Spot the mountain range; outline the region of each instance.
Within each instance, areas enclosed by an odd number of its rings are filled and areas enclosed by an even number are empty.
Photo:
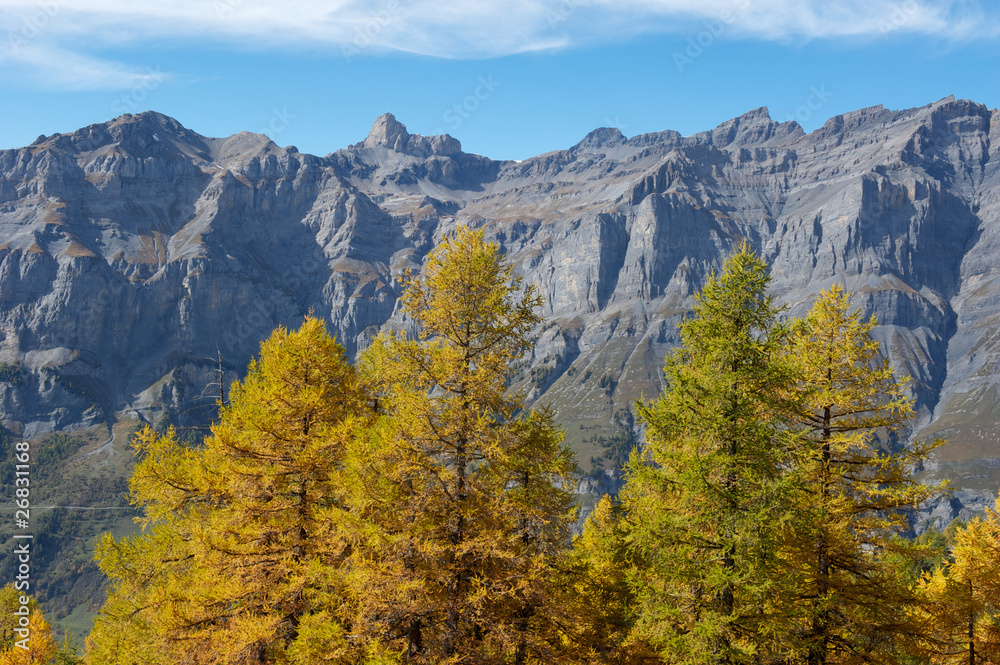
[[[52,451],[61,473],[89,491],[92,502],[128,512],[119,495],[131,461],[126,438],[144,423],[203,432],[227,383],[241,375],[260,342],[277,326],[295,327],[309,311],[323,317],[350,355],[364,348],[380,330],[409,326],[398,305],[401,275],[414,270],[444,234],[461,224],[484,229],[546,299],[535,350],[518,365],[518,381],[533,403],[552,405],[584,467],[595,456],[597,472],[580,491],[614,490],[615,470],[602,471],[600,438],[633,425],[627,414],[635,399],[659,393],[664,355],[679,343],[677,325],[690,312],[695,292],[741,242],[748,241],[771,265],[773,292],[791,316],[803,314],[821,290],[841,282],[862,314],[878,317],[876,334],[897,372],[906,376],[919,413],[906,437],[948,439],[924,477],[950,478],[959,491],[921,516],[939,524],[991,504],[1000,485],[1000,112],[970,101],[947,98],[920,108],[897,110],[874,107],[836,116],[808,134],[796,122],[775,122],[762,107],[690,137],[668,130],[626,138],[617,128],[598,128],[572,147],[516,162],[465,153],[455,137],[413,135],[391,114],[382,115],[363,141],[320,157],[277,145],[266,136],[244,132],[225,138],[207,138],[156,112],[129,114],[67,134],[42,135],[28,147],[0,151],[0,416],[9,438],[25,437]],[[106,522],[75,530],[78,541]]]

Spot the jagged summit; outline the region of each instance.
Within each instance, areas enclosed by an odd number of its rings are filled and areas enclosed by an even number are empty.
[[[81,160],[85,163],[114,154],[142,158],[156,156],[168,159],[210,159],[210,149],[204,137],[186,128],[173,118],[154,111],[147,111],[139,114],[124,114],[102,123],[96,123],[66,134],[57,133],[49,136],[39,136],[31,147],[36,150],[51,151]]]
[[[771,118],[768,107],[762,106],[722,123],[712,130],[695,135],[709,141],[715,146],[744,145],[759,145],[783,141],[790,137],[799,135],[803,133],[799,123],[792,121],[781,123],[777,122]]]
[[[162,128],[180,132],[188,132],[190,131],[174,118],[153,110],[149,110],[137,113],[126,113],[116,117],[106,123],[109,127],[133,124],[149,124],[156,125]]]
[[[174,118],[152,110],[134,114],[124,114],[104,123],[91,126],[85,129],[102,128],[115,141],[121,141],[140,136],[147,137],[157,136],[152,140],[162,142],[169,141],[180,144],[203,146],[205,137],[187,128]]]
[[[397,120],[392,113],[384,113],[377,118],[373,124],[372,128],[362,145],[367,148],[384,147],[400,152],[404,149],[410,136],[405,126]]]
[[[231,165],[256,157],[298,152],[293,145],[283,149],[273,142],[266,134],[242,131],[226,137],[214,138],[204,136],[187,128],[174,118],[155,111],[146,111],[139,113],[127,113],[102,123],[96,123],[70,133],[38,136],[31,148],[52,150],[71,155],[86,162],[110,153],[119,153],[137,158],[156,156],[177,160],[187,160],[204,165]]]
[[[615,147],[626,143],[627,139],[618,128],[612,127],[601,127],[590,132],[578,143],[571,149],[576,150],[591,150]]]
[[[735,118],[733,120],[745,125],[750,124],[769,124],[773,121],[770,115],[768,106],[762,106],[743,113]]]
[[[221,354],[226,381],[236,377],[275,327],[295,328],[310,310],[322,316],[350,355],[366,347],[382,331],[409,329],[413,321],[400,312],[401,276],[419,269],[436,242],[460,224],[472,225],[500,244],[526,283],[535,286],[545,302],[535,350],[524,357],[514,387],[553,409],[582,460],[601,452],[595,437],[614,434],[614,414],[661,389],[663,358],[678,342],[677,326],[689,313],[693,295],[739,243],[749,241],[771,265],[772,293],[794,315],[802,314],[821,290],[840,282],[853,294],[852,306],[880,321],[875,332],[897,373],[908,375],[918,414],[911,435],[921,441],[940,435],[949,441],[928,476],[952,477],[959,488],[952,499],[920,514],[940,525],[992,502],[1000,485],[1000,337],[1000,137],[1000,113],[968,101],[946,99],[918,109],[888,110],[877,107],[844,113],[808,135],[795,122],[775,122],[763,106],[691,137],[670,130],[625,138],[616,128],[597,128],[574,147],[515,162],[464,153],[455,138],[415,136],[391,114],[381,115],[363,141],[320,158],[276,146],[264,135],[247,132],[207,139],[158,112],[125,115],[66,134],[44,137],[30,147],[0,151],[0,422],[32,439],[56,431],[93,433],[90,459],[120,470],[128,432],[143,423],[197,428],[214,419]],[[93,505],[114,505],[121,485],[102,483]]]
[[[426,136],[410,134],[404,124],[400,123],[392,113],[384,113],[376,119],[369,134],[363,142],[354,145],[351,149],[383,149],[420,158],[424,158],[434,155],[453,155],[461,153],[461,143],[449,135]]]

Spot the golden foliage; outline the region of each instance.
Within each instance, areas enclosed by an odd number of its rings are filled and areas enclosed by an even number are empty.
[[[995,665],[1000,662],[1000,514],[995,508],[988,510],[984,518],[973,518],[966,526],[957,528],[948,563],[925,575],[921,581],[921,590],[927,602],[919,616],[926,622],[929,636],[924,645],[932,663],[936,665],[968,664]]]
[[[416,339],[401,334],[380,336],[360,359],[361,370],[376,386],[381,417],[371,442],[371,468],[358,470],[356,502],[369,527],[365,565],[357,566],[366,590],[356,629],[370,639],[398,649],[411,661],[432,663],[552,661],[555,655],[538,625],[547,619],[537,611],[546,598],[551,558],[563,549],[571,517],[568,477],[575,464],[547,410],[523,411],[523,396],[507,390],[512,363],[530,347],[528,332],[540,321],[534,311],[541,303],[532,286],[523,288],[495,243],[485,243],[482,234],[460,226],[426,259],[421,277],[409,279],[401,302],[420,329]]]
[[[950,560],[915,584],[914,568],[926,549],[901,539],[906,510],[943,491],[915,480],[915,470],[938,443],[899,444],[913,405],[873,338],[874,320],[862,321],[839,286],[825,291],[803,321],[784,323],[769,294],[767,266],[744,245],[698,295],[694,316],[681,325],[682,346],[665,359],[666,390],[656,401],[638,406],[647,428],[646,449],[633,454],[620,505],[604,497],[569,550],[574,461],[548,408],[526,409],[524,394],[509,389],[514,363],[529,350],[541,300],[482,233],[460,227],[427,257],[420,277],[408,274],[401,303],[417,334],[382,333],[351,367],[320,321],[309,316],[298,331],[279,329],[266,341],[202,447],[184,445],[174,431],[144,430],[133,443],[140,458],[130,484],[132,502],[143,508],[142,533],[119,540],[105,534],[96,554],[112,585],[89,642],[88,662],[95,665],[378,664],[676,663],[695,664],[997,663],[1000,646],[1000,516],[994,511],[958,531]],[[56,657],[58,650],[39,639],[37,658]],[[31,615],[40,636],[48,631],[39,612]]]
[[[334,655],[345,650],[342,626],[344,587],[338,571],[349,553],[340,469],[350,438],[368,423],[363,391],[341,348],[328,336],[321,321],[309,317],[295,333],[279,329],[261,345],[260,359],[251,363],[246,379],[233,385],[230,405],[222,407],[219,421],[203,448],[181,445],[173,429],[161,435],[148,428],[133,442],[140,459],[130,483],[132,502],[145,510],[142,534],[117,540],[105,534],[96,553],[102,568],[112,580],[109,597],[90,637],[90,660],[95,663],[311,663],[318,648]]]
[[[847,294],[837,285],[821,294],[804,320],[795,326],[785,349],[796,368],[798,380],[789,388],[795,392],[793,426],[800,430],[798,456],[793,473],[799,485],[794,514],[780,551],[780,574],[790,585],[783,611],[791,628],[786,637],[791,653],[801,654],[811,664],[865,662],[876,656],[883,663],[899,662],[919,640],[921,627],[910,620],[910,612],[918,603],[911,578],[899,572],[909,570],[924,551],[899,537],[908,527],[905,511],[941,494],[944,488],[917,482],[914,472],[940,442],[901,446],[895,437],[913,415],[912,400],[905,396],[905,382],[896,378],[871,333],[877,323],[851,311]]]

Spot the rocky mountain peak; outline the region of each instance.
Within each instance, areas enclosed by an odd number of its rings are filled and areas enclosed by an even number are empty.
[[[196,142],[204,137],[187,129],[179,122],[173,118],[154,111],[146,111],[138,114],[124,114],[115,118],[101,126],[117,141],[133,139],[137,137],[151,137],[155,135],[160,142],[167,141],[182,143],[189,143],[193,140]]]
[[[745,113],[737,117],[722,123],[713,130],[702,135],[710,140],[712,144],[717,146],[761,144],[775,138],[781,138],[802,132],[801,127],[795,122],[779,123],[771,119],[768,108],[764,106]]]
[[[769,109],[766,105],[743,113],[733,120],[743,125],[762,124],[769,124],[773,122],[770,116]]]
[[[175,119],[152,110],[136,114],[126,113],[107,122],[92,124],[69,134],[40,135],[32,145],[38,147],[88,159],[114,149],[139,158],[154,156],[173,158],[180,154],[204,156],[206,148],[204,137],[186,128]]]
[[[426,136],[410,134],[407,130],[405,125],[401,123],[390,113],[384,113],[376,119],[369,134],[363,142],[357,144],[352,148],[376,149],[380,148],[419,158],[425,158],[435,155],[447,156],[461,153],[461,145],[459,141],[448,135]]]
[[[577,144],[573,148],[573,150],[582,151],[614,147],[625,143],[627,139],[618,128],[608,127],[603,127],[594,130],[588,134]]]
[[[106,130],[114,142],[130,153],[137,155],[146,155],[164,152],[168,143],[172,143],[178,138],[177,134],[184,129],[179,123],[153,111],[140,114],[134,115],[127,114],[116,118],[106,125]]]
[[[1000,483],[1000,261],[1000,114],[974,102],[949,98],[920,108],[893,110],[878,106],[841,114],[807,135],[795,122],[775,122],[763,106],[692,137],[668,130],[626,138],[615,128],[596,129],[574,147],[513,163],[464,153],[453,137],[412,135],[391,113],[379,117],[365,140],[322,159],[277,146],[264,134],[241,132],[222,138],[203,137],[158,112],[130,114],[0,154],[0,424],[31,439],[63,431],[81,446],[58,468],[96,470],[83,486],[88,506],[109,506],[120,500],[128,454],[128,433],[146,424],[196,431],[215,418],[219,383],[236,379],[274,327],[296,328],[308,311],[320,312],[350,355],[367,346],[379,331],[412,330],[397,306],[404,271],[417,271],[438,238],[465,222],[500,243],[523,277],[546,301],[535,348],[520,361],[516,386],[555,411],[570,444],[596,475],[578,484],[587,504],[619,486],[599,438],[622,435],[618,414],[662,390],[662,359],[680,342],[677,325],[687,317],[695,292],[739,243],[749,240],[771,264],[772,294],[796,316],[804,313],[821,290],[840,282],[852,295],[851,307],[880,321],[875,333],[896,371],[905,376],[918,413],[906,438],[948,440],[923,471],[927,480],[952,478],[957,490],[947,500],[919,509],[913,525],[944,525],[991,506]],[[96,584],[85,598],[76,563],[42,590],[45,603],[60,595],[89,606],[103,594]],[[81,551],[93,538],[91,517],[75,511],[65,517],[75,536],[53,541],[62,553]]]
[[[384,113],[377,118],[373,124],[372,128],[362,145],[367,148],[384,147],[402,153],[410,136],[405,126],[397,120],[392,113]]]
[[[1000,401],[1000,343],[990,334],[1000,326],[1000,139],[1000,117],[975,103],[949,99],[917,109],[891,110],[874,107],[840,115],[808,135],[795,122],[775,122],[764,106],[690,137],[670,130],[626,138],[616,128],[597,128],[572,148],[516,162],[469,155],[453,137],[412,135],[392,114],[381,115],[361,142],[321,159],[276,146],[266,135],[243,132],[222,138],[203,137],[156,112],[127,115],[68,134],[44,137],[31,148],[0,151],[0,363],[24,368],[14,381],[0,379],[0,418],[35,436],[127,420],[195,426],[211,419],[218,353],[224,355],[227,376],[241,371],[274,326],[294,327],[306,311],[322,312],[350,354],[366,346],[379,331],[407,326],[398,314],[399,274],[418,267],[437,239],[460,223],[472,224],[497,240],[545,300],[548,321],[533,356],[525,359],[523,382],[567,424],[567,440],[588,456],[595,436],[613,434],[613,413],[660,389],[663,357],[678,343],[677,326],[692,304],[691,296],[739,242],[749,239],[771,263],[775,296],[801,315],[819,292],[837,280],[855,294],[854,306],[881,321],[877,333],[897,370],[911,376],[921,438],[946,436],[940,471],[977,478],[960,499],[968,506],[1000,488],[1000,436],[995,417]]]

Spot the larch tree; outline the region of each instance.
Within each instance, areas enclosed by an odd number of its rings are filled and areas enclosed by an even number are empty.
[[[43,664],[54,663],[77,663],[70,645],[66,644],[61,648],[56,644],[50,627],[35,599],[24,591],[18,591],[12,583],[0,589],[0,665],[17,665],[33,663]]]
[[[427,256],[420,277],[408,279],[401,305],[420,329],[416,338],[398,334],[380,336],[358,361],[363,373],[377,386],[379,418],[364,464],[358,468],[354,502],[369,528],[365,552],[359,551],[355,563],[356,583],[368,590],[354,631],[400,652],[408,662],[445,663],[504,663],[553,662],[555,648],[540,626],[547,618],[537,611],[547,596],[552,557],[568,542],[572,513],[568,479],[575,465],[547,409],[524,411],[523,395],[508,388],[514,362],[530,348],[529,332],[541,321],[535,310],[542,304],[532,285],[524,288],[495,243],[485,243],[482,233],[460,227]]]
[[[794,473],[798,487],[794,521],[790,523],[781,549],[783,576],[796,585],[782,604],[789,629],[786,637],[793,658],[813,665],[856,662],[893,663],[920,640],[920,627],[911,620],[917,600],[908,572],[923,550],[901,537],[908,527],[906,511],[940,493],[942,488],[918,482],[914,473],[938,443],[899,445],[895,436],[913,415],[912,402],[871,334],[876,322],[851,311],[847,294],[837,285],[821,294],[806,317],[794,326],[784,352],[797,371],[792,426],[801,433]]]
[[[972,519],[966,526],[957,528],[948,563],[925,575],[920,589],[928,602],[922,614],[928,625],[930,636],[925,645],[929,660],[936,665],[982,665],[1000,663],[1000,513],[994,508],[988,510],[985,517]]]
[[[345,633],[350,601],[340,568],[351,552],[350,517],[340,476],[347,447],[370,420],[364,391],[342,348],[327,334],[322,322],[309,316],[298,331],[277,330],[261,346],[260,358],[252,362],[245,380],[233,384],[230,398],[204,447],[185,447],[172,430],[161,435],[148,428],[133,441],[139,460],[130,482],[131,501],[145,510],[142,533],[117,540],[105,534],[95,556],[111,581],[108,597],[89,640],[91,663],[250,664],[308,663],[325,662],[354,662]]]
[[[661,662],[653,649],[645,640],[632,633],[636,620],[636,594],[629,582],[629,568],[636,563],[628,549],[621,507],[606,494],[585,521],[581,533],[573,541],[573,545],[558,569],[557,585],[558,593],[553,595],[546,611],[559,618],[559,626],[564,640],[578,662],[626,665]]]
[[[645,451],[633,454],[623,495],[626,536],[635,564],[629,574],[637,597],[637,621],[633,634],[655,646],[665,663],[730,663],[757,662],[772,649],[771,599],[777,596],[773,565],[790,495],[784,472],[793,449],[783,416],[792,373],[781,352],[785,330],[778,320],[779,312],[767,291],[770,278],[766,264],[744,245],[726,261],[721,274],[712,275],[696,298],[693,317],[681,324],[682,346],[667,356],[665,368],[666,388],[656,402],[640,405],[639,412],[647,427]]]
[[[53,638],[51,628],[42,613],[41,609],[34,608],[29,615],[28,628],[31,637],[25,641],[25,647],[11,646],[0,651],[0,665],[18,665],[80,662],[74,659],[71,653],[60,651]]]

